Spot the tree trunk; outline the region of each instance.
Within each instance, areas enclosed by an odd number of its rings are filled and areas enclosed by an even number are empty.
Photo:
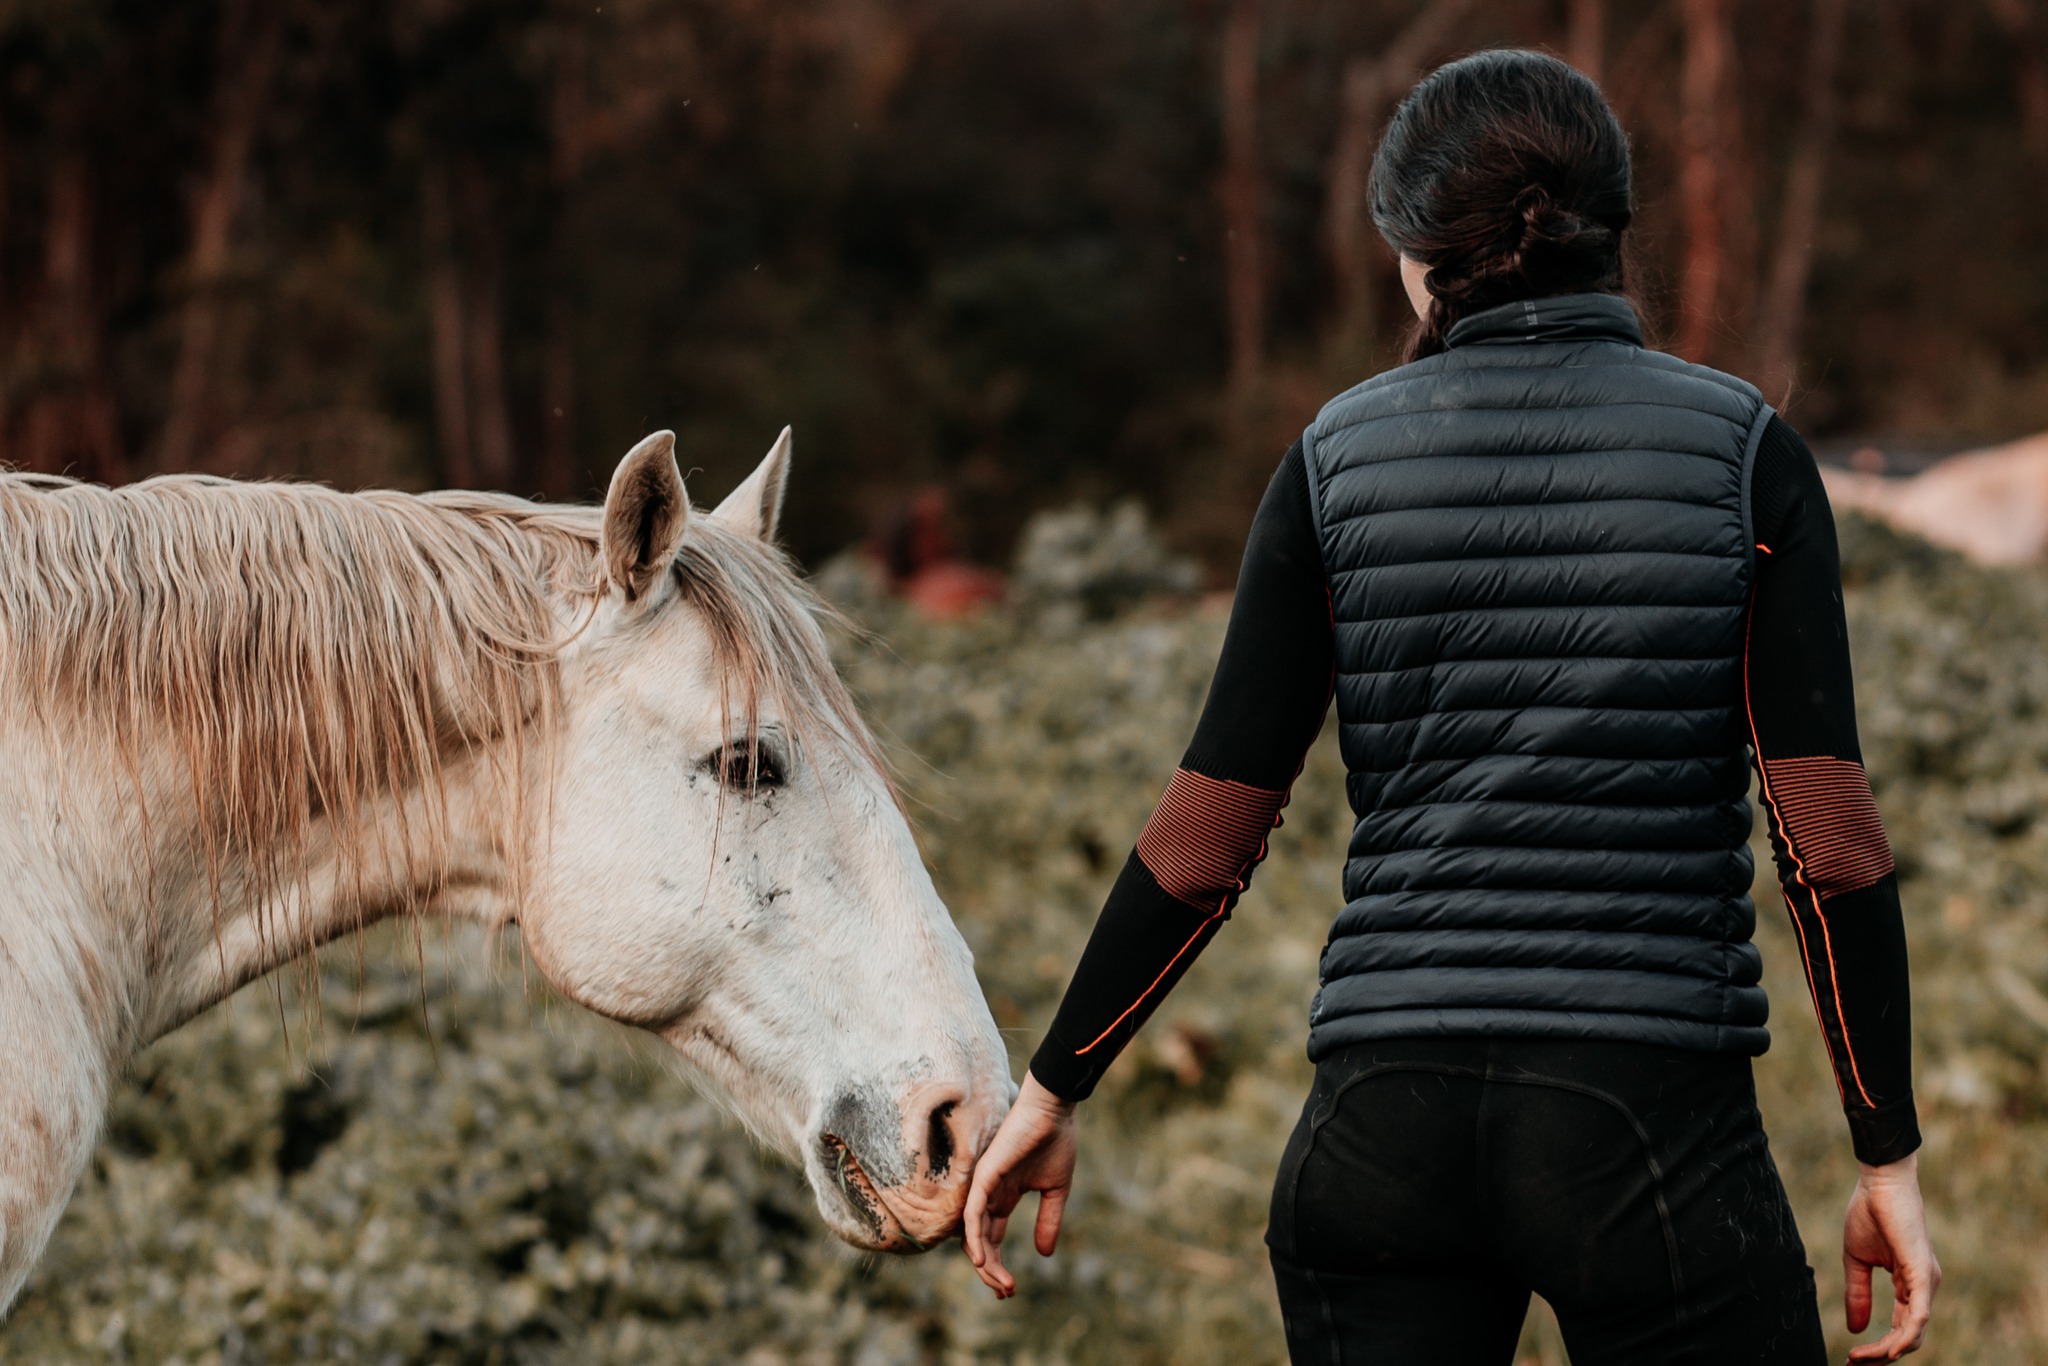
[[[12,146],[4,112],[0,110],[0,355],[12,343],[15,333],[14,301],[9,287],[12,282],[6,275],[8,232],[11,214],[10,175]],[[5,386],[0,384],[0,429],[4,429]]]
[[[501,309],[504,246],[491,185],[480,167],[470,166],[462,178],[470,267],[465,282],[469,402],[474,470],[483,487],[512,492],[517,474],[506,390]]]
[[[510,492],[517,480],[504,368],[501,304],[504,246],[492,188],[482,168],[471,164],[461,176],[463,237],[467,246],[463,286],[465,338],[472,462],[475,476],[483,487]]]
[[[1473,8],[1475,0],[1432,0],[1380,54],[1354,56],[1343,69],[1338,130],[1325,171],[1326,195],[1321,233],[1337,295],[1335,316],[1326,349],[1345,361],[1369,348],[1376,327],[1375,308],[1385,258],[1375,249],[1367,199],[1370,167],[1381,117],[1387,105],[1418,75],[1421,67],[1445,41],[1454,25]]]
[[[2011,41],[2014,51],[2016,85],[2023,132],[2029,152],[2038,159],[2048,160],[2048,16],[2043,16],[2041,0],[1991,0],[1992,13]]]
[[[431,160],[423,166],[421,192],[432,340],[432,362],[438,443],[442,459],[442,482],[450,487],[471,488],[477,484],[471,446],[465,337],[465,311],[461,272],[456,253],[450,191],[445,167]]]
[[[1606,0],[1570,0],[1567,33],[1567,61],[1598,84],[1603,78],[1607,9]]]
[[[542,372],[542,439],[537,484],[550,497],[567,498],[582,492],[583,473],[576,455],[576,381],[569,217],[584,158],[587,112],[587,46],[583,29],[572,21],[559,31],[555,52],[556,66],[551,115],[552,150],[550,172],[552,200],[551,244]]]
[[[1224,228],[1230,386],[1240,394],[1254,385],[1262,367],[1267,283],[1262,218],[1263,209],[1257,129],[1257,89],[1262,0],[1232,0],[1226,19],[1221,50],[1221,80],[1224,166],[1218,189]]]
[[[1806,118],[1793,151],[1788,173],[1777,250],[1763,303],[1759,340],[1759,375],[1766,394],[1782,408],[1789,402],[1797,377],[1798,348],[1819,215],[1826,161],[1834,138],[1838,105],[1837,78],[1849,0],[1815,0],[1808,70],[1809,94]]]
[[[269,88],[281,27],[281,7],[272,0],[243,0],[223,8],[217,60],[216,89],[207,171],[192,205],[192,240],[184,272],[185,299],[169,406],[159,450],[159,464],[166,469],[189,468],[194,462],[209,413],[223,303],[221,294],[235,219],[257,126]]]
[[[1722,198],[1727,175],[1728,135],[1723,104],[1731,41],[1725,0],[1683,0],[1686,42],[1681,83],[1680,165],[1679,186],[1685,241],[1680,274],[1679,329],[1675,350],[1687,358],[1704,364],[1712,354],[1720,320],[1719,307],[1727,250]]]
[[[39,355],[44,376],[23,423],[22,446],[27,467],[46,472],[66,472],[110,483],[126,476],[117,407],[104,371],[104,350],[92,281],[94,221],[92,188],[86,159],[73,150],[56,154],[51,163],[45,231],[45,285]]]

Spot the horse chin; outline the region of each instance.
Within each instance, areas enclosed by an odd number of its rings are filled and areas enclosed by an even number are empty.
[[[876,1188],[858,1158],[843,1141],[828,1135],[819,1145],[821,1173],[813,1174],[812,1181],[825,1222],[840,1239],[865,1251],[909,1255],[920,1254],[951,1235],[958,1227],[959,1211],[952,1211],[950,1222],[917,1217],[922,1211],[899,1213],[882,1191]]]

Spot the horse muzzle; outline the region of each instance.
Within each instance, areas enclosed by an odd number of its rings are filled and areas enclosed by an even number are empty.
[[[812,1176],[826,1220],[844,1240],[867,1250],[907,1254],[922,1252],[959,1231],[973,1165],[1001,1120],[1000,1097],[972,1096],[958,1085],[926,1083],[884,1109],[871,1096],[852,1091],[835,1102],[812,1147],[820,1171]]]

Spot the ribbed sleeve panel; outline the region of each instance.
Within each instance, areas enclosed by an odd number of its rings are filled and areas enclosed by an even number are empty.
[[[1859,762],[1818,756],[1786,759],[1763,758],[1761,762],[1769,798],[1776,806],[1791,852],[1808,884],[1824,899],[1871,886],[1894,871],[1894,863],[1865,770]]]
[[[1138,855],[1166,893],[1199,909],[1215,910],[1243,889],[1246,871],[1259,860],[1268,832],[1274,828],[1287,794],[1192,772],[1178,768],[1136,845]]]

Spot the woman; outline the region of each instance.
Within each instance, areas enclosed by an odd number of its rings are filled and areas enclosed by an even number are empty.
[[[1844,1224],[1848,1327],[1868,1326],[1872,1266],[1891,1270],[1897,1303],[1890,1333],[1851,1358],[1888,1361],[1919,1347],[1938,1279],[1917,1185],[1906,962],[1896,877],[1858,753],[1834,527],[1811,453],[1746,382],[1645,349],[1623,286],[1622,239],[1633,209],[1627,140],[1594,84],[1560,62],[1531,52],[1491,51],[1440,68],[1403,101],[1374,159],[1371,202],[1420,319],[1407,363],[1334,399],[1287,454],[1257,513],[1217,674],[1192,744],[1115,886],[1014,1109],[977,1167],[966,1212],[969,1256],[1000,1296],[1015,1288],[999,1257],[1006,1218],[1026,1191],[1038,1191],[1037,1249],[1052,1253],[1075,1162],[1074,1108],[1230,913],[1334,695],[1356,824],[1308,1035],[1316,1082],[1279,1168],[1267,1237],[1295,1362],[1508,1363],[1533,1290],[1553,1304],[1576,1366],[1649,1362],[1820,1362],[1825,1355],[1812,1274],[1760,1124],[1748,1061],[1769,1043],[1753,927],[1747,786],[1754,753],[1776,859],[1862,1170]]]

